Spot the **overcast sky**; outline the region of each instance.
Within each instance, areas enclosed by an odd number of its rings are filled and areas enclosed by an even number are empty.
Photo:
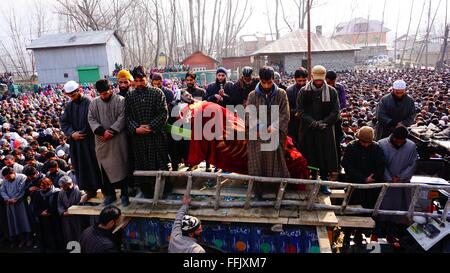
[[[321,3],[320,7],[314,9],[312,13],[312,26],[314,31],[316,25],[322,25],[323,29],[324,35],[331,36],[335,27],[338,23],[348,21],[356,17],[361,17],[379,20],[382,20],[384,0],[314,0]],[[410,8],[413,0],[387,0],[385,12],[385,26],[392,30],[389,35],[391,41],[395,36],[398,23],[398,30],[399,36],[406,33],[408,25]],[[241,34],[251,34],[256,32],[269,33],[270,31],[267,16],[267,10],[271,11],[272,25],[273,28],[275,5],[275,0],[250,0],[255,9],[251,18]],[[32,5],[32,1],[28,0],[1,0],[2,7],[13,7],[20,22],[28,19]],[[432,0],[432,7],[433,13],[441,1],[440,8],[437,15],[435,25],[435,29],[443,29],[445,20],[446,0]],[[415,6],[411,28],[411,33],[414,33],[417,26],[422,7],[424,2],[428,3],[429,0],[414,0]],[[296,7],[292,0],[282,0],[288,20],[294,23]],[[0,11],[0,39],[5,39],[7,36],[4,31],[6,22],[2,19],[3,15]],[[37,0],[45,3],[51,12],[54,8],[55,0]],[[289,31],[281,17],[279,23],[283,33]],[[422,29],[425,30],[426,26],[426,20],[422,20]],[[55,24],[56,20],[50,20],[48,24]],[[52,30],[58,27],[53,25]],[[49,17],[54,16],[50,13]],[[268,9],[266,6],[267,1]]]

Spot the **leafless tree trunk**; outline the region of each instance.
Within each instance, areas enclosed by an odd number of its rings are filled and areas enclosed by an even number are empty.
[[[193,52],[197,51],[196,41],[195,26],[194,14],[193,9],[194,9],[193,5],[193,0],[189,0],[189,12],[191,36],[192,50]]]
[[[279,0],[276,0],[275,3],[275,24],[276,34],[276,38],[277,40],[280,39],[280,31],[278,23],[279,9]]]
[[[286,16],[283,4],[283,1],[280,1],[282,11],[283,17],[283,19],[285,23],[288,27],[290,30],[291,33],[293,30],[293,28],[289,23]]]
[[[210,42],[208,51],[208,55],[211,55],[212,53],[215,37],[215,31],[216,19],[218,3],[220,2],[221,4],[221,0],[215,0],[214,9],[213,17],[212,22],[211,33],[210,38]],[[219,17],[218,15],[217,17]]]
[[[414,7],[415,0],[412,0],[411,6],[410,15],[406,37],[402,52],[402,53],[400,61],[400,65],[404,66],[403,65],[403,63],[406,49],[409,37],[410,30],[412,18]]]

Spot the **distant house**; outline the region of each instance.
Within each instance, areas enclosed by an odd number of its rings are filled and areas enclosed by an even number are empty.
[[[248,56],[254,52],[264,47],[272,42],[276,40],[275,35],[276,34],[270,34],[254,33],[256,34],[248,35],[244,35],[240,37],[238,47],[238,56]]]
[[[251,55],[255,58],[255,67],[260,67],[264,65],[271,65],[281,72],[289,74],[294,73],[296,69],[302,66],[306,68],[308,64],[307,59],[308,46],[307,39],[307,31],[299,29],[286,35],[278,40],[255,52]],[[359,49],[353,46],[339,42],[335,40],[319,35],[315,33],[311,33],[312,45],[312,65],[322,65],[331,70],[332,69],[337,71],[350,70],[354,68],[355,64],[355,54]]]
[[[198,52],[195,52],[189,56],[184,60],[182,62],[183,65],[191,67],[192,70],[197,71],[208,70],[212,70],[216,69],[219,63],[219,61],[218,61],[213,58],[208,56],[202,52],[200,51],[196,51]]]
[[[338,41],[361,48],[361,51],[357,53],[357,62],[361,62],[371,57],[378,55],[388,55],[387,42],[387,33],[391,31],[390,29],[384,26],[382,22],[375,20],[370,20],[363,18],[356,18],[350,21],[338,24],[332,37]]]
[[[253,64],[253,58],[250,56],[241,56],[239,57],[226,57],[222,58],[222,66],[233,71],[235,71],[239,69],[241,69],[246,66],[252,66]]]
[[[61,34],[47,35],[33,41],[26,49],[33,50],[39,81],[42,84],[57,84],[64,83],[70,80],[74,80],[81,83],[92,83],[111,74],[115,68],[115,64],[120,64],[123,62],[122,55],[122,49],[125,45],[119,35],[114,31],[93,31],[89,32],[69,33]]]

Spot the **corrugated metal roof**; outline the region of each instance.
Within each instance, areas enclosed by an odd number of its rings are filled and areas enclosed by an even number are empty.
[[[106,44],[112,36],[115,36],[124,47],[124,43],[116,32],[111,30],[106,31],[96,31],[84,32],[72,33],[56,34],[46,35],[39,38],[33,41],[26,49],[35,49],[54,48],[69,47],[80,46],[99,45]]]
[[[335,35],[340,35],[360,33],[367,33],[365,32],[371,33],[388,32],[392,31],[390,29],[383,26],[382,27],[382,22],[381,22],[377,20],[368,20],[364,18],[360,17],[352,20],[352,21],[341,23],[337,25]]]
[[[278,40],[271,43],[265,47],[253,53],[252,55],[272,54],[281,53],[303,53],[308,51],[307,34],[307,30],[298,30],[288,34],[284,36]],[[312,48],[312,52],[319,52],[342,51],[346,51],[359,50],[359,48],[356,48],[350,45],[348,45],[326,37],[320,36],[314,33],[311,33]]]

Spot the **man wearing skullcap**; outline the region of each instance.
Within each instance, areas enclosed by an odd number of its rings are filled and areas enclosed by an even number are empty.
[[[117,76],[117,80],[119,88],[119,95],[123,97],[126,97],[129,93],[131,89],[131,85],[134,80],[133,76],[131,74],[128,70],[120,70]]]
[[[382,98],[378,106],[376,111],[378,122],[376,126],[376,140],[380,140],[389,136],[397,126],[402,125],[406,127],[409,127],[414,124],[416,114],[415,103],[413,98],[406,94],[407,85],[405,81],[401,80],[398,80],[394,82],[391,93]]]
[[[374,140],[374,132],[373,128],[367,127],[362,127],[357,134],[357,139],[349,144],[346,149],[342,162],[342,166],[345,170],[345,181],[351,183],[362,184],[379,183],[384,181],[385,161],[383,151],[379,145]],[[349,202],[350,205],[360,205],[364,208],[373,209],[380,191],[380,189],[369,189],[363,190],[355,189]],[[345,237],[344,244],[349,246],[351,229],[344,229]],[[355,234],[355,242],[362,243],[361,231],[357,231]]]
[[[312,80],[306,86],[301,89],[297,99],[297,111],[300,118],[299,140],[298,141],[300,149],[310,165],[320,169],[320,174],[323,179],[336,179],[336,174],[338,170],[338,158],[337,149],[335,141],[335,125],[339,118],[339,105],[338,94],[336,89],[326,83],[326,69],[322,66],[315,66],[312,70]],[[331,194],[328,188],[324,187],[320,190],[327,194]]]
[[[97,195],[97,190],[101,188],[101,174],[97,163],[97,159],[95,151],[95,144],[94,135],[88,122],[88,114],[91,101],[81,94],[79,83],[71,81],[64,85],[64,92],[71,100],[66,106],[65,110],[60,120],[61,129],[69,140],[70,150],[70,157],[74,166],[78,184],[81,190],[87,191],[87,195],[83,197],[83,203]]]

